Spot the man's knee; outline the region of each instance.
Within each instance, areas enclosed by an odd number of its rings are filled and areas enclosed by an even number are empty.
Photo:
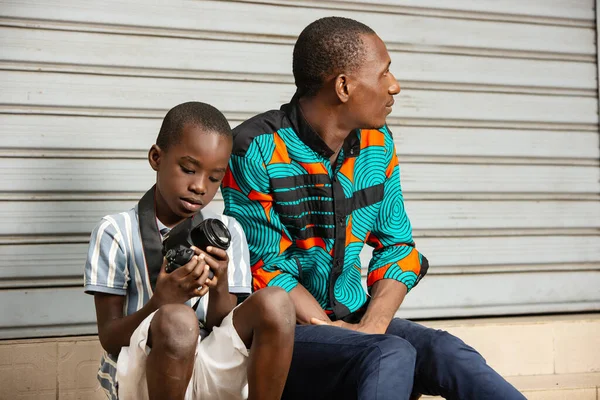
[[[195,350],[199,334],[199,329],[197,317],[193,310],[189,306],[182,304],[169,304],[161,307],[154,316],[150,325],[150,334],[152,341],[152,348],[161,348],[173,357],[187,357],[191,351]]]
[[[396,336],[390,335],[383,335],[384,337],[381,341],[377,342],[376,346],[380,352],[382,358],[386,358],[393,359],[397,361],[399,360],[407,365],[414,365],[417,354],[416,349],[406,340]]]
[[[360,359],[361,367],[367,370],[374,368],[378,370],[383,367],[386,371],[393,369],[406,368],[413,369],[416,361],[416,350],[409,342],[399,337],[385,334],[386,335],[371,335],[371,342],[363,351]]]
[[[270,328],[286,331],[293,330],[296,320],[294,304],[286,291],[277,287],[268,287],[255,292],[249,299],[253,304],[254,310],[256,313],[256,317],[261,327]]]

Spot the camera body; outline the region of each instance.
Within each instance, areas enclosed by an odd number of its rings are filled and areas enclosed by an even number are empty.
[[[209,246],[211,246],[227,250],[231,242],[231,234],[223,222],[218,219],[212,218],[208,218],[194,225],[193,218],[188,218],[170,230],[164,238],[162,244],[162,252],[167,261],[166,270],[169,273],[189,262],[195,254],[190,246],[195,246],[204,251]],[[209,271],[209,279],[214,276],[213,272]]]

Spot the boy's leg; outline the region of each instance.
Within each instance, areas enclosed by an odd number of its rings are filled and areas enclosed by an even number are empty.
[[[296,330],[293,359],[282,400],[302,400],[306,399],[317,400],[408,400],[413,384],[416,350],[405,340],[389,335],[371,335],[331,326],[297,326]]]
[[[193,371],[196,349],[198,341],[199,329],[197,317],[191,308],[183,304],[170,304],[161,307],[155,314],[151,322],[149,332],[148,345],[151,349],[146,365],[146,372],[149,400],[165,399],[179,399],[183,400]]]
[[[253,294],[234,310],[233,319],[233,325],[247,348],[251,348],[248,364],[248,400],[259,400],[280,399],[288,374],[294,344],[295,310],[292,301],[283,289],[271,287],[260,290]]]
[[[484,400],[520,400],[526,398],[489,366],[479,353],[458,338],[444,331],[431,329],[410,321],[396,318],[392,320],[386,333],[400,337],[411,343],[417,351],[415,373],[414,392],[429,395],[439,395],[450,400],[456,399],[467,400],[471,399]]]

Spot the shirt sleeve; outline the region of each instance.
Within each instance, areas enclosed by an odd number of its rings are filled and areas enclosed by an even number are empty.
[[[253,152],[254,143],[244,156],[232,154],[228,170],[222,184],[222,190],[225,206],[225,214],[233,217],[240,223],[246,235],[250,256],[250,260],[254,291],[270,286],[278,286],[289,292],[297,286],[299,273],[298,260],[292,256],[290,247],[292,243],[290,236],[273,208],[273,198],[270,192],[269,178],[264,164],[257,151]]]
[[[109,218],[105,217],[96,226],[92,232],[88,252],[84,273],[84,289],[86,293],[91,294],[98,292],[126,296],[128,280],[126,251],[122,235],[114,223]]]
[[[374,227],[367,237],[367,244],[374,247],[373,256],[368,267],[367,284],[369,291],[373,284],[382,279],[394,279],[405,284],[409,291],[419,282],[428,270],[428,260],[416,250],[412,235],[412,228],[405,210],[400,180],[400,175],[396,149],[390,134],[385,128],[386,140],[386,148],[391,157],[386,170],[386,178],[384,184],[384,193],[382,203]]]
[[[231,244],[227,251],[229,257],[228,272],[229,292],[237,294],[250,294],[252,291],[252,277],[250,267],[250,262],[248,246],[244,232],[239,223],[233,217],[223,217],[228,219],[227,225],[231,235]]]

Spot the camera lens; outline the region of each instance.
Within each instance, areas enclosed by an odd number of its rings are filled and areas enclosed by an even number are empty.
[[[205,249],[209,246],[213,246],[225,250],[229,247],[231,239],[230,233],[226,226],[218,219],[207,219],[197,226],[190,234],[191,242],[200,249]]]

